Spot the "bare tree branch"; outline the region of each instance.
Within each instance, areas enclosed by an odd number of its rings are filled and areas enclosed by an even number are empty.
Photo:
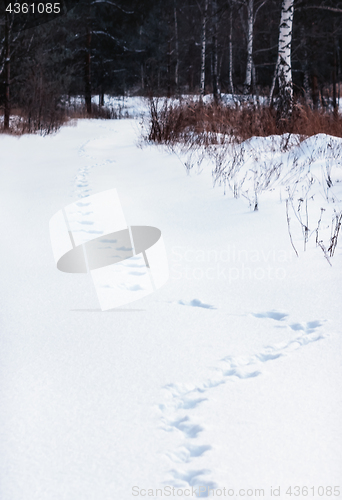
[[[257,8],[255,11],[254,16],[253,24],[255,24],[256,18],[259,11],[261,7],[263,7],[267,1],[268,0],[264,0]]]
[[[92,31],[92,34],[97,35],[103,35],[107,36],[118,43],[118,44],[124,51],[142,53],[140,52],[145,52],[145,49],[130,49],[128,48],[124,45],[122,43],[119,39],[113,36],[107,32],[103,31]]]
[[[135,12],[133,11],[128,11],[122,8],[122,7],[115,3],[111,1],[107,0],[96,0],[91,3],[94,4],[105,3],[113,6],[120,10],[126,14],[132,14]]]
[[[297,10],[317,9],[323,10],[330,11],[338,13],[342,13],[342,8],[338,8],[326,6],[301,6],[303,7],[298,7]]]

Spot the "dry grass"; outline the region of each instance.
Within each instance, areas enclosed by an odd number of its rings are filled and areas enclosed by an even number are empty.
[[[123,108],[105,107],[101,107],[93,103],[91,116],[87,114],[85,106],[82,103],[74,106],[61,106],[56,109],[46,109],[29,111],[19,108],[11,109],[10,128],[5,130],[3,126],[3,115],[0,111],[0,133],[4,133],[14,135],[33,134],[37,133],[43,135],[47,135],[56,132],[62,126],[68,124],[72,121],[79,119],[93,118],[94,119],[115,119],[126,118]]]
[[[303,138],[321,133],[342,137],[342,118],[323,110],[313,110],[307,105],[296,103],[291,119],[279,120],[276,109],[269,106],[264,106],[245,103],[232,107],[223,104],[205,103],[196,100],[172,102],[166,100],[150,99],[150,120],[147,140],[171,146],[177,144],[183,144],[189,146],[206,146],[231,142],[241,142],[254,136],[281,135],[285,133],[297,134]]]
[[[89,119],[87,118],[96,119],[120,119],[129,118],[128,111],[124,110],[123,106],[100,106],[92,102],[92,113],[89,115],[84,104],[68,105],[66,107],[66,113],[69,118],[74,119]]]
[[[34,112],[28,113],[19,108],[11,109],[10,124],[9,129],[4,129],[3,122],[3,115],[0,115],[0,133],[3,133],[13,135],[36,134],[47,135],[55,132],[63,125],[69,121],[69,119],[64,110],[56,110],[52,113],[44,113]]]

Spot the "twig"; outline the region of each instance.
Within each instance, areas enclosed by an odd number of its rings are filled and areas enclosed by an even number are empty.
[[[290,238],[291,244],[295,252],[297,257],[298,257],[298,253],[295,247],[293,242],[292,237],[290,226],[290,220],[288,208],[288,202],[289,200],[287,198],[286,203],[286,212],[287,220],[288,230]]]

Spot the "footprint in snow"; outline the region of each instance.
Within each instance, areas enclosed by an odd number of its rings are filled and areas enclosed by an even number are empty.
[[[194,493],[199,497],[208,497],[211,490],[215,489],[217,486],[214,482],[208,481],[203,480],[203,476],[211,471],[205,469],[199,470],[190,470],[186,472],[182,472],[177,470],[172,470],[171,473],[174,479],[166,483],[173,486],[182,488],[183,487],[193,487]]]
[[[207,451],[211,449],[211,446],[207,445],[197,445],[199,446],[193,445],[188,444],[183,446],[181,446],[177,451],[168,453],[167,455],[173,462],[178,463],[188,463],[195,457],[199,457],[203,455]]]
[[[178,304],[187,306],[198,307],[209,309],[216,309],[215,307],[209,304],[206,304],[202,302],[198,299],[194,299],[189,302],[187,302],[180,300],[179,299]]]
[[[288,315],[288,314],[276,311],[272,311],[256,313],[252,313],[253,316],[257,318],[268,318],[273,319],[277,321],[283,321]]]
[[[172,478],[166,483],[182,487],[201,485],[208,487],[207,491],[202,490],[201,496],[209,496],[205,493],[216,486],[214,482],[206,480],[205,476],[213,472],[205,469],[199,470],[188,470],[184,468],[188,464],[209,452],[213,448],[208,444],[203,444],[199,442],[204,427],[191,419],[191,411],[206,401],[209,391],[213,388],[228,381],[237,382],[252,379],[262,374],[265,364],[287,355],[304,346],[325,338],[325,334],[320,330],[326,320],[314,320],[306,322],[285,322],[289,315],[284,312],[272,310],[271,311],[251,313],[257,320],[266,321],[270,319],[282,323],[283,327],[297,333],[296,337],[277,345],[265,347],[254,355],[235,357],[228,355],[221,359],[215,370],[215,374],[196,385],[188,386],[184,384],[169,384],[163,388],[167,390],[167,401],[159,405],[162,421],[162,430],[169,432],[176,432],[182,436],[182,444],[176,449],[165,453],[166,457],[175,464],[184,464],[183,468],[179,465],[180,468],[168,470]],[[179,304],[184,305],[214,309],[211,305],[203,303],[197,299],[188,302],[178,301]]]

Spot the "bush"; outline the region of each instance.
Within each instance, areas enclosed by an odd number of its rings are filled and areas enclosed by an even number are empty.
[[[220,103],[205,103],[200,100],[178,100],[180,101],[150,99],[150,118],[147,139],[154,142],[171,146],[178,143],[188,146],[206,146],[231,142],[241,142],[254,136],[281,135],[285,133],[297,134],[303,139],[307,137],[321,133],[342,137],[342,118],[323,110],[313,110],[307,105],[296,102],[291,118],[287,119],[279,119],[276,110],[272,106],[243,103],[231,106]]]

